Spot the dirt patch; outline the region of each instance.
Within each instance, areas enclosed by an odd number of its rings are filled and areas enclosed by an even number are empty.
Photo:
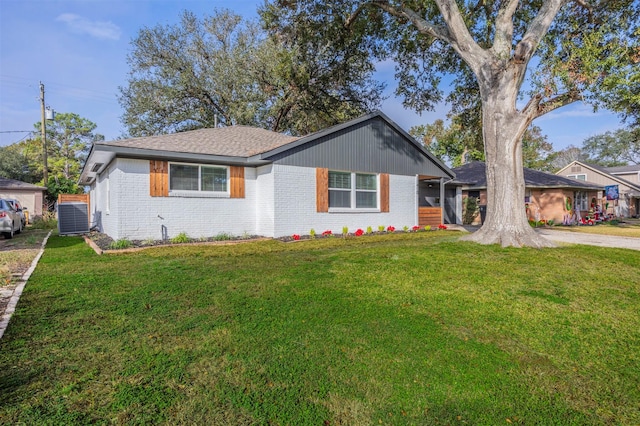
[[[11,239],[0,238],[0,317],[2,316],[9,301],[20,279],[29,268],[33,260],[37,255],[40,250],[43,241],[50,230],[34,229],[27,228],[21,233],[16,235]]]

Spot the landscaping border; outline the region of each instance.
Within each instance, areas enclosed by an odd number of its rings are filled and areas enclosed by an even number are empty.
[[[33,260],[29,268],[22,276],[18,282],[18,284],[14,290],[5,310],[0,319],[0,340],[3,336],[5,331],[8,327],[11,318],[14,312],[20,297],[27,282],[36,267],[38,262],[43,254],[48,239],[52,233],[52,231],[50,231],[44,238],[39,252]]]

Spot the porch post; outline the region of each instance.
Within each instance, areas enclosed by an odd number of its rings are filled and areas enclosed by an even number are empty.
[[[440,221],[440,225],[444,223],[443,217],[444,219],[445,198],[445,182],[444,177],[441,177],[439,186],[440,192]]]

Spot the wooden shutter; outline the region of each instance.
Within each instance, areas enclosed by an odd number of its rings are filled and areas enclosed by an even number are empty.
[[[168,161],[152,160],[150,162],[150,196],[155,197],[167,197],[169,192],[168,169]]]
[[[328,173],[328,168],[316,168],[316,196],[317,212],[322,213],[328,212],[329,208]]]
[[[244,167],[242,166],[230,166],[230,198],[245,198],[245,190]]]
[[[389,212],[389,174],[381,173],[380,176],[380,212]]]

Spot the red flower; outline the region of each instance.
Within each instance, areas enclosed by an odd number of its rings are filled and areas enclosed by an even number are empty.
[[[420,226],[416,225],[412,227],[413,232],[414,231],[418,231],[420,228]]]
[[[395,231],[395,227],[391,226],[388,226],[387,229],[388,232],[393,232]]]
[[[443,224],[439,224],[441,225],[438,225],[438,229],[446,230],[447,228],[447,226]]]
[[[300,235],[296,234],[293,234],[292,238],[295,240],[300,240]]]
[[[328,236],[332,235],[332,231],[331,230],[327,230],[323,232],[322,235],[324,236]]]
[[[361,229],[357,229],[355,233],[356,236],[362,236],[364,233],[365,232]]]

